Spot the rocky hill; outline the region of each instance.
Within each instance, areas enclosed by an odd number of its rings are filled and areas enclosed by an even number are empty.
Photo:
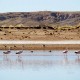
[[[6,26],[6,27],[11,25],[12,26],[18,26],[16,25],[22,26],[26,26],[24,27],[31,26],[29,27],[33,26],[42,25],[40,24],[47,25],[58,26],[62,26],[67,25],[72,26],[80,24],[80,12],[57,12],[45,11],[41,11],[39,12],[16,12],[4,13],[0,13],[0,28],[2,26]]]

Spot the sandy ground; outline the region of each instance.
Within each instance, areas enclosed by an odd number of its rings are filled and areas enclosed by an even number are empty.
[[[35,29],[26,29],[28,30],[23,29],[19,30],[20,29],[5,29],[1,31],[0,32],[0,40],[36,40],[41,41],[39,40],[46,41],[53,41],[68,40],[80,40],[80,31],[76,29],[77,30],[63,30],[65,31],[59,30],[61,31],[57,30],[47,30],[37,29],[39,30]],[[0,49],[3,50],[8,50],[10,46],[11,51],[12,50],[15,50],[13,49],[18,50],[18,49],[21,50],[21,49],[28,50],[58,50],[63,49],[61,50],[66,49],[80,49],[80,44],[63,44],[65,45],[61,44],[56,45],[58,44],[49,44],[51,45],[47,44],[46,43],[45,47],[41,44],[34,44],[36,45],[30,44],[23,44],[25,45],[21,44],[0,44]]]
[[[20,30],[16,29],[12,30],[14,29],[7,29],[9,30],[6,29],[2,31],[0,31],[0,40],[80,40],[80,31],[76,30],[70,30],[66,31],[68,30],[63,31],[49,30],[44,30],[38,29],[40,30],[35,29],[31,29],[23,30],[25,29]]]
[[[67,50],[65,49],[74,50],[80,50],[80,44],[61,44],[49,45],[45,45],[45,48],[43,45],[37,44],[23,44],[25,45],[19,44],[0,44],[0,50],[9,50],[9,48],[12,50]]]

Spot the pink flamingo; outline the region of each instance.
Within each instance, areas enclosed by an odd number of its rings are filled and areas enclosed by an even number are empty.
[[[67,55],[68,51],[69,50],[65,50],[65,51],[62,52]]]
[[[79,60],[79,57],[80,51],[75,51],[75,53],[78,57]]]
[[[75,51],[76,54],[80,54],[80,51]]]

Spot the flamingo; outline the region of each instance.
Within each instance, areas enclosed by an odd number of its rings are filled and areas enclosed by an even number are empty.
[[[6,54],[10,54],[11,53],[10,48],[9,46],[9,50],[2,53]]]
[[[3,52],[5,54],[8,54],[12,51],[7,50],[9,51]]]
[[[75,53],[78,57],[79,60],[79,57],[80,51],[75,51]]]
[[[24,50],[20,51],[19,51],[15,53],[20,55],[23,51]]]
[[[23,53],[23,48],[22,46],[22,50],[16,52],[17,55],[18,53],[18,58],[20,54]]]
[[[16,54],[20,54],[24,51],[19,51],[17,52],[16,53]]]
[[[65,50],[65,51],[62,52],[67,55],[68,51],[69,50]]]
[[[63,53],[67,53],[68,51],[69,50],[65,50],[64,52],[63,50]]]
[[[19,56],[23,51],[24,50],[16,52],[16,55],[17,53],[19,58]]]
[[[76,54],[80,54],[80,51],[75,51]]]

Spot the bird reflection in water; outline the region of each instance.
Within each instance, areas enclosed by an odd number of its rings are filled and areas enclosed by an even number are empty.
[[[9,57],[10,56],[3,56],[3,61],[8,61],[6,62],[11,61]]]
[[[0,58],[0,62],[3,64],[0,64],[0,66],[4,67],[5,69],[7,67],[12,68],[10,67],[15,68],[13,67],[19,68],[17,67],[24,69],[26,69],[29,65],[29,67],[33,67],[34,65],[35,69],[37,66],[38,68],[45,67],[54,67],[54,65],[57,66],[58,65],[62,65],[60,66],[64,65],[62,66],[70,64],[76,64],[76,63],[80,64],[80,59],[78,59],[75,55],[74,59],[71,60],[70,57],[66,56],[53,56],[45,57],[44,55],[44,58],[42,58],[39,56],[36,57],[35,55],[35,59],[33,56],[19,56],[21,57],[13,56],[7,56],[6,58],[4,55],[2,61]]]
[[[64,56],[63,63],[67,65],[67,63],[68,65],[70,61],[68,60],[68,56]]]
[[[22,56],[20,56],[16,59],[15,63],[21,67],[22,67],[23,70],[24,68],[24,59],[23,61]]]
[[[78,63],[80,66],[80,61],[79,54],[78,56],[75,60],[75,63]]]

